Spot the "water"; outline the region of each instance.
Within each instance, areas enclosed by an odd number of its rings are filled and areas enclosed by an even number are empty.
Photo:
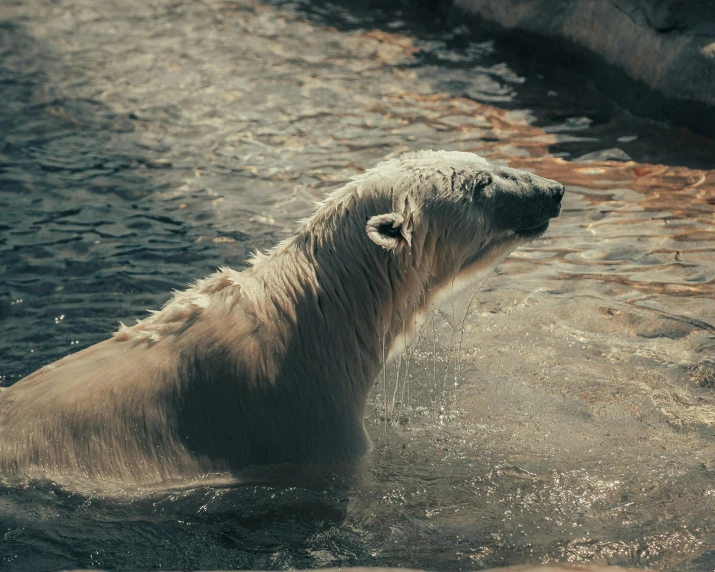
[[[160,306],[172,291],[224,264],[239,268],[253,248],[267,248],[288,234],[323,194],[381,159],[415,148],[470,150],[567,184],[563,213],[545,237],[513,253],[468,306],[468,296],[444,307],[410,353],[409,365],[396,359],[376,385],[365,421],[375,446],[363,463],[304,475],[294,467],[295,485],[207,486],[189,490],[106,496],[66,491],[46,482],[0,489],[0,557],[3,570],[59,569],[78,566],[111,569],[301,568],[334,565],[396,565],[448,570],[551,561],[600,562],[661,570],[713,570],[715,563],[715,148],[711,140],[632,117],[599,96],[583,77],[518,56],[483,33],[445,27],[424,14],[316,2],[118,2],[3,0],[0,14],[0,377],[8,386],[38,367],[107,337],[116,327]]]

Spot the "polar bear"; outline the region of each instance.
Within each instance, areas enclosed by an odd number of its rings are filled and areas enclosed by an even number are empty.
[[[209,474],[232,473],[249,466],[282,463],[339,463],[357,459],[369,448],[362,420],[369,391],[383,365],[385,351],[445,294],[484,276],[515,248],[543,234],[560,209],[564,188],[560,183],[491,163],[473,153],[423,150],[381,163],[327,196],[313,216],[303,222],[293,236],[265,254],[259,254],[244,272],[224,268],[172,297],[161,310],[130,327],[123,326],[109,339],[48,365],[0,393],[0,473],[86,477],[131,485],[193,479]]]

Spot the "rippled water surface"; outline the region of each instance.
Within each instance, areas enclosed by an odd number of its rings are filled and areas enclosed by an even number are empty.
[[[365,461],[339,475],[297,479],[296,486],[214,486],[115,498],[73,493],[46,483],[0,489],[0,569],[13,571],[89,567],[116,569],[280,568],[367,564],[450,570],[546,561],[599,562],[668,570],[715,569],[715,148],[709,140],[632,117],[605,100],[580,76],[517,56],[485,34],[445,25],[429,15],[317,2],[185,1],[2,0],[0,15],[0,381],[8,386],[40,366],[107,337],[118,325],[161,305],[172,291],[224,264],[240,268],[251,250],[268,247],[287,235],[323,194],[385,157],[422,148],[468,150],[566,183],[564,211],[545,237],[515,252],[473,298],[447,304],[374,388],[366,422],[375,447]]]

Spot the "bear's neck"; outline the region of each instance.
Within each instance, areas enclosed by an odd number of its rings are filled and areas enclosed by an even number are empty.
[[[344,220],[339,232],[317,236],[308,231],[298,234],[289,246],[275,253],[266,263],[266,276],[271,278],[269,289],[276,305],[283,306],[288,301],[295,309],[293,329],[294,337],[302,339],[301,345],[313,354],[322,375],[349,375],[354,388],[364,400],[386,359],[396,337],[403,332],[405,322],[414,310],[411,306],[416,305],[415,284],[407,285],[404,271],[400,270],[393,254],[364,239],[365,225],[359,216],[354,216],[356,228],[347,228]]]

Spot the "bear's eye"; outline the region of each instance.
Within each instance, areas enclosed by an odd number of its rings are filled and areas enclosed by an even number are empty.
[[[493,179],[490,173],[486,172],[479,172],[472,181],[471,186],[471,191],[476,197],[480,194],[482,190],[491,184]]]

